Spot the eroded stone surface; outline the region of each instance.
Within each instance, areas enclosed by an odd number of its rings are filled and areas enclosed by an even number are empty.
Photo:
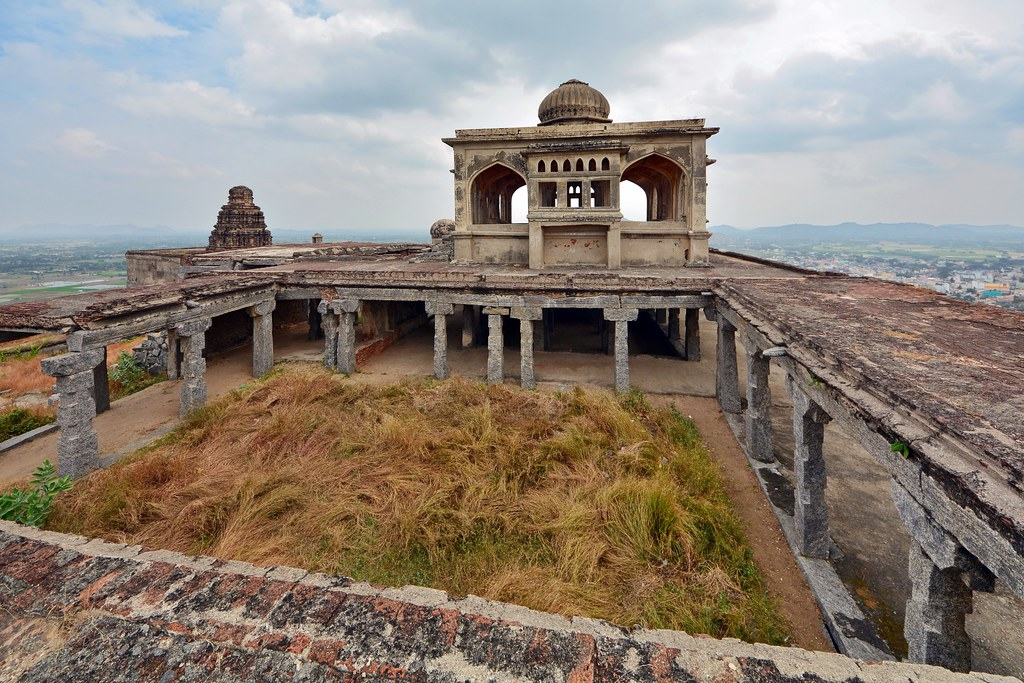
[[[761,681],[765,682],[887,680],[968,682],[1016,680],[988,675],[955,674],[929,666],[861,662],[837,655],[689,636],[670,631],[629,631],[590,619],[568,619],[477,598],[452,599],[442,592],[419,588],[379,589],[347,580],[280,568],[258,570],[248,564],[164,553],[140,554],[137,548],[97,542],[0,522],[0,664],[0,678],[6,681],[309,681],[313,680],[568,681]]]

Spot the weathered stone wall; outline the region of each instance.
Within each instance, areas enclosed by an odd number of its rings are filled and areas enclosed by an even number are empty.
[[[861,662],[838,655],[690,636],[670,631],[625,630],[593,619],[560,617],[470,596],[456,600],[444,592],[422,588],[382,589],[348,579],[281,567],[266,567],[108,543],[0,522],[0,677],[3,681],[322,681],[326,680],[553,681],[920,681],[992,683],[1015,680],[991,675],[956,674],[930,666]]]
[[[180,280],[184,279],[193,257],[206,252],[205,247],[185,247],[183,248],[140,250],[130,250],[126,252],[127,270],[127,283],[129,287],[133,287]]]

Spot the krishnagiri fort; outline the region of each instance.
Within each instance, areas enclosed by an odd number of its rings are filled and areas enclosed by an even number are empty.
[[[631,388],[631,331],[641,324],[675,351],[674,372],[684,375],[699,362],[713,363],[716,398],[768,493],[838,655],[614,626],[416,587],[382,588],[284,567],[269,568],[63,535],[7,523],[0,524],[0,665],[28,680],[202,680],[212,663],[236,662],[237,680],[368,680],[991,681],[1011,679],[971,671],[972,643],[964,624],[977,596],[998,590],[1024,600],[1024,315],[893,282],[809,271],[711,248],[706,208],[709,139],[720,131],[700,119],[615,123],[607,98],[586,83],[570,79],[543,98],[537,126],[458,130],[443,142],[453,150],[454,219],[434,223],[429,244],[326,243],[318,233],[306,244],[272,244],[263,211],[247,186],[231,188],[206,247],[128,252],[128,288],[0,307],[0,331],[6,338],[45,333],[66,334],[66,352],[41,361],[59,396],[57,469],[76,478],[102,466],[94,418],[106,408],[106,345],[150,334],[166,374],[179,385],[181,416],[207,401],[206,356],[229,345],[250,345],[254,378],[268,373],[274,362],[275,330],[284,322],[308,324],[308,338],[322,340],[323,364],[345,374],[419,328],[432,329],[433,377],[448,378],[451,355],[462,348],[487,347],[479,378],[532,388],[544,379],[537,362],[569,324],[607,359],[607,385],[622,393]],[[897,662],[837,575],[826,488],[825,426],[840,426],[891,486],[891,515],[878,525],[904,525],[912,541],[906,563],[912,588],[905,605],[906,662]],[[771,376],[782,378],[791,410],[789,504],[778,503],[779,434],[771,422]],[[635,183],[646,195],[646,220],[623,219],[620,186]],[[526,187],[526,223],[512,221],[512,195]],[[713,330],[714,353],[701,352],[701,328]],[[162,657],[132,657],[132,646]],[[518,366],[506,364],[506,350],[516,350]],[[92,620],[64,618],[85,609]]]

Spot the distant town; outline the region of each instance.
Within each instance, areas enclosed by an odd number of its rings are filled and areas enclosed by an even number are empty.
[[[996,305],[1010,309],[1024,311],[1024,255],[1004,250],[982,253],[973,248],[966,252],[971,258],[958,257],[952,253],[939,254],[916,245],[876,244],[874,252],[862,245],[854,248],[849,245],[803,245],[747,246],[732,245],[726,240],[719,247],[815,270],[839,272],[857,276],[868,276],[926,287],[963,300]]]

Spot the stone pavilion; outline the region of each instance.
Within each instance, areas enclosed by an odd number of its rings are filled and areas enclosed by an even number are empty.
[[[613,124],[606,96],[583,81],[567,80],[545,97],[539,107],[539,126],[457,130],[455,137],[443,140],[454,150],[455,202],[455,261],[528,265],[532,270],[552,266],[622,267],[707,265],[709,233],[706,228],[706,167],[715,161],[706,156],[706,140],[719,129],[705,127],[703,119],[693,119]],[[621,182],[632,181],[646,193],[646,221],[624,221],[620,203]],[[525,185],[529,208],[525,223],[512,222],[512,194]]]

